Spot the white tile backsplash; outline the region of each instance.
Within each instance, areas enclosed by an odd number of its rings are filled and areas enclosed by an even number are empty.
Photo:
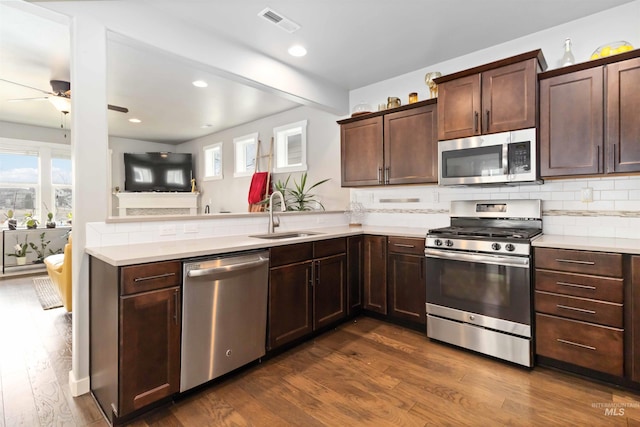
[[[365,224],[388,226],[403,224],[418,227],[432,228],[449,224],[448,214],[442,215],[436,220],[436,216],[424,216],[412,211],[416,204],[393,204],[394,213],[383,213],[392,205],[379,203],[380,198],[406,197],[407,193],[420,198],[419,209],[448,209],[451,201],[456,200],[538,199],[542,200],[543,212],[552,212],[544,215],[543,222],[544,232],[548,234],[573,235],[578,236],[627,237],[639,238],[640,234],[640,177],[583,178],[548,180],[542,185],[531,185],[495,187],[447,187],[429,186],[393,187],[358,189],[351,189],[351,199],[370,199],[365,208],[376,212],[367,214],[364,220]],[[581,202],[581,190],[588,187],[593,188],[593,202]],[[433,193],[437,193],[439,202],[433,202]]]

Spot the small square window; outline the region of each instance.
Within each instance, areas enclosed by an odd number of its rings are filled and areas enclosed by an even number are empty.
[[[223,171],[222,167],[223,163],[222,158],[222,149],[223,143],[219,142],[208,146],[204,146],[204,169],[205,173],[203,178],[205,181],[210,180],[223,179]]]
[[[274,173],[307,171],[306,153],[307,120],[302,121],[274,128],[275,150],[275,158]]]
[[[242,137],[234,138],[234,150],[235,156],[234,177],[250,176],[255,172],[256,150],[258,139],[258,133],[254,133]]]

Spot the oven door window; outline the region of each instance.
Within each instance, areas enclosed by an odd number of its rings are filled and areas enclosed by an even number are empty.
[[[503,145],[491,145],[491,146],[462,149],[442,152],[442,178],[462,178],[488,176],[504,175],[503,149]]]
[[[530,324],[530,287],[529,268],[461,261],[427,258],[427,281],[426,286],[427,302],[451,308],[524,324]]]

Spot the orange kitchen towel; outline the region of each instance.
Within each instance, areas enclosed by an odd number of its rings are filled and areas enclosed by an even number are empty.
[[[263,200],[267,192],[267,186],[271,183],[268,183],[270,176],[269,172],[257,172],[253,174],[250,186],[248,197],[248,201],[249,205],[258,203]]]

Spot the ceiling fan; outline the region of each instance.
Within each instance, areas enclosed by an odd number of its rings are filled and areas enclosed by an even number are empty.
[[[55,80],[51,80],[50,82],[52,90],[48,91],[4,79],[0,79],[2,81],[24,87],[38,91],[48,96],[36,98],[25,98],[8,100],[10,102],[14,102],[34,100],[47,100],[53,104],[56,109],[64,113],[69,113],[70,108],[71,90],[71,85],[69,81]],[[108,104],[107,107],[110,110],[124,113],[128,113],[128,108]]]

